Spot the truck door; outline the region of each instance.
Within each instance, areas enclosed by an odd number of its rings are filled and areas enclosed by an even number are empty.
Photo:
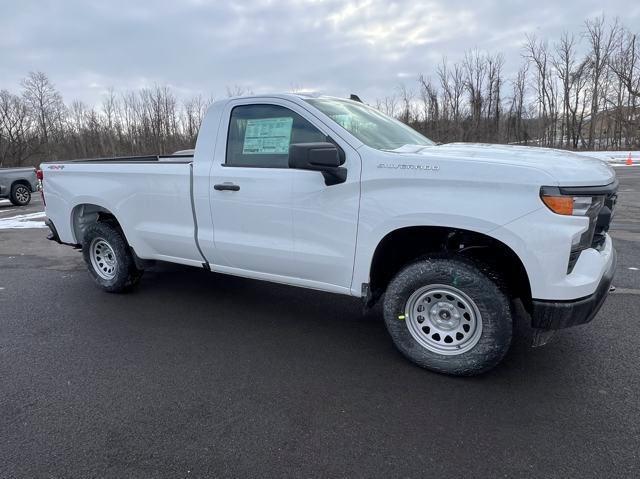
[[[228,131],[219,133],[219,138],[226,138],[226,142],[218,142],[211,177],[212,218],[214,227],[215,265],[244,271],[286,276],[292,275],[293,247],[293,232],[291,207],[293,171],[288,169],[288,144],[294,118],[280,106],[265,104],[243,104],[239,102],[230,102],[223,116],[229,122],[220,126]]]
[[[360,161],[356,151],[340,144],[345,151],[346,166],[349,170],[347,182],[327,187],[320,172],[289,169],[288,164],[289,144],[326,141],[330,133],[326,126],[295,103],[286,100],[260,101],[245,99],[230,102],[223,117],[228,119],[228,125],[221,124],[219,136],[227,139],[224,149],[219,141],[211,174],[211,195],[216,263],[219,270],[230,272],[228,268],[256,273],[248,276],[270,278],[263,275],[278,275],[284,282],[346,292],[351,283],[355,247],[359,198]]]

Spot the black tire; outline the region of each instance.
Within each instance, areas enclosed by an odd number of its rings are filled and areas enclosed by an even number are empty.
[[[120,229],[114,224],[106,222],[97,222],[86,228],[82,245],[83,258],[88,268],[89,274],[100,288],[111,293],[120,293],[130,291],[141,279],[143,272],[136,267],[134,259],[128,244]],[[104,261],[109,260],[111,267],[108,273],[100,270],[100,263],[106,269],[105,263],[100,261],[104,256]],[[100,249],[100,254],[96,256],[91,250],[96,246]]]
[[[499,277],[483,266],[464,258],[428,258],[416,262],[402,269],[391,281],[386,291],[383,307],[386,326],[396,346],[408,359],[422,367],[441,373],[462,376],[476,375],[488,371],[501,361],[509,349],[512,336],[512,322],[511,301],[501,285]],[[432,300],[429,291],[438,291],[439,286],[428,285],[440,285],[460,292],[472,302],[466,304],[478,313],[479,322],[475,315],[473,339],[467,338],[466,346],[457,346],[468,349],[461,353],[449,349],[447,354],[438,353],[444,348],[456,346],[432,345],[433,337],[442,342],[440,335],[428,335],[439,330],[434,327],[435,321],[446,320],[457,322],[445,324],[447,328],[456,324],[466,328],[460,313],[464,314],[465,308],[454,309],[461,305],[456,299],[449,301]],[[407,311],[421,311],[412,308],[416,303],[425,313],[414,313],[412,318],[408,317]],[[436,306],[442,304],[453,309],[451,315]],[[409,298],[424,298],[423,303],[416,300],[408,304]],[[461,319],[455,320],[450,317],[455,313]],[[427,291],[424,296],[420,296],[420,291]],[[465,337],[462,333],[459,337],[462,342]],[[426,334],[422,337],[421,330]],[[421,338],[422,344],[416,338]]]
[[[29,204],[31,200],[31,191],[29,187],[21,183],[17,183],[12,185],[9,198],[11,202],[14,206],[25,206]]]

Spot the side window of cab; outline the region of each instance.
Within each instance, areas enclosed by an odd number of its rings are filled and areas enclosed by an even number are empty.
[[[290,143],[327,142],[327,136],[301,116],[288,108],[277,105],[256,104],[237,106],[231,112],[226,151],[225,166],[269,168],[288,168]]]

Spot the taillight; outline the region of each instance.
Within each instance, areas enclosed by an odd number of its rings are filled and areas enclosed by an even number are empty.
[[[39,182],[40,189],[42,201],[43,201],[43,204],[46,208],[46,202],[44,192],[44,184],[43,179],[44,181],[44,175],[42,170],[38,169],[37,171],[36,169],[36,175]]]

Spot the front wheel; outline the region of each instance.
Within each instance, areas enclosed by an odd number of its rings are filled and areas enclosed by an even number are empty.
[[[14,184],[11,189],[10,195],[10,199],[11,203],[15,206],[25,206],[29,204],[31,200],[31,193],[30,188],[22,184]]]
[[[496,276],[465,258],[435,258],[418,261],[402,269],[391,282],[385,294],[384,307],[384,317],[387,328],[396,346],[408,359],[425,368],[446,374],[466,376],[479,374],[492,368],[500,362],[509,349],[512,335],[512,316],[509,296],[502,289]]]
[[[88,268],[89,273],[99,287],[108,292],[117,293],[126,292],[139,282],[143,271],[136,268],[132,254],[124,236],[116,225],[104,222],[99,222],[91,225],[86,229],[82,245],[83,256]]]

